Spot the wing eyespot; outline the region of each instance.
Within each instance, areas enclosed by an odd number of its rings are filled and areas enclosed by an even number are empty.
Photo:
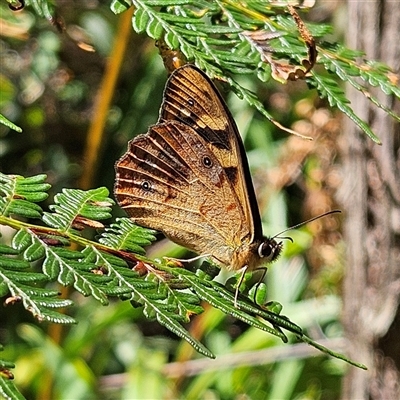
[[[213,163],[209,156],[203,156],[202,160],[203,166],[207,168],[211,168],[213,165]]]
[[[189,98],[187,101],[188,105],[192,107],[194,106],[195,102],[192,98]]]
[[[149,192],[151,189],[151,185],[148,181],[144,181],[141,183],[141,187],[144,191]]]

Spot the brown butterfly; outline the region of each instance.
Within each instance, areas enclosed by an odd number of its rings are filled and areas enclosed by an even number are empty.
[[[175,70],[168,79],[157,124],[150,127],[146,134],[138,136],[129,142],[128,150],[116,164],[116,176],[115,195],[119,204],[136,223],[162,232],[173,241],[201,255],[211,256],[214,261],[232,270],[250,271],[277,258],[281,252],[282,244],[263,236],[260,216],[244,147],[235,122],[223,99],[208,76],[194,65],[186,65]]]

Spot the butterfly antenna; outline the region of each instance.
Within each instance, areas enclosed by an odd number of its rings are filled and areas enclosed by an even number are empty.
[[[290,230],[295,229],[299,227],[307,224],[313,221],[324,217],[332,214],[341,213],[341,210],[333,210],[326,212],[317,216],[290,227],[280,232],[271,238],[272,239],[278,238],[280,235]],[[283,237],[280,239],[287,239],[292,241],[293,242],[292,238],[288,237]]]
[[[276,238],[284,240],[288,240],[292,242],[292,243],[294,242],[292,238],[288,236],[281,237],[277,235],[273,237],[273,239],[277,239]],[[287,228],[290,229],[294,229],[292,228]]]

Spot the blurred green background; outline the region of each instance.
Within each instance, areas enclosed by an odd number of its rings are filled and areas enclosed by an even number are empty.
[[[175,398],[206,399],[339,399],[341,378],[347,367],[342,361],[330,359],[303,345],[284,345],[278,339],[225,316],[217,310],[206,307],[205,313],[195,318],[188,329],[217,355],[217,360],[206,360],[155,322],[146,321],[139,309],[133,309],[128,302],[114,301],[109,307],[102,307],[92,299],[72,292],[75,307],[66,310],[80,322],[75,326],[59,329],[36,321],[19,305],[0,308],[0,342],[6,346],[2,358],[15,362],[15,383],[28,399],[91,399],[162,399]],[[71,1],[57,3],[57,12],[63,18],[66,29],[63,33],[28,7],[20,12],[12,12],[4,1],[0,6],[0,112],[24,130],[21,135],[0,125],[0,170],[4,173],[28,176],[45,172],[52,186],[49,204],[54,194],[66,187],[113,187],[115,162],[125,150],[129,140],[156,122],[167,74],[154,42],[129,30],[121,33],[122,16],[116,16],[109,10],[109,2],[92,0],[83,2]],[[336,157],[337,136],[340,126],[339,118],[301,81],[282,86],[276,83],[259,84],[247,77],[236,77],[257,92],[271,114],[284,125],[317,139],[310,143],[277,130],[257,112],[233,95],[224,93],[245,142],[266,235],[271,235],[335,206],[334,194],[340,183]],[[284,305],[283,313],[305,329],[310,336],[335,349],[341,349],[340,292],[343,265],[339,218],[335,216],[317,221],[290,233],[295,243],[285,242],[283,256],[267,271],[268,297]],[[100,117],[97,113],[107,68],[118,69],[118,79],[105,116],[105,127],[99,150],[87,142],[88,132]],[[318,22],[336,22],[344,11],[338,2],[320,1],[306,19]],[[152,257],[175,254],[184,257],[185,253],[168,242],[162,241],[148,251]],[[113,51],[122,39],[128,44],[120,65],[112,57]],[[2,240],[7,243],[13,232],[1,226]],[[87,157],[95,152],[98,160],[93,171]],[[228,276],[222,272],[219,277],[222,281]],[[188,361],[183,367],[174,363]],[[115,215],[123,215],[116,206]]]

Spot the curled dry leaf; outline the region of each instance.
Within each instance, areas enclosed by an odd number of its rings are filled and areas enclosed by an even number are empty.
[[[4,304],[4,306],[13,305],[22,301],[22,300],[21,296],[17,296],[19,295],[15,296],[11,296],[5,299]]]
[[[276,60],[272,57],[273,51],[268,42],[271,40],[281,36],[282,34],[275,32],[269,32],[265,30],[251,31],[244,31],[243,33],[248,39],[252,41],[254,47],[260,52],[262,60],[271,65],[272,77],[283,84],[289,80],[294,81],[300,79],[304,79],[314,66],[317,58],[317,51],[315,41],[308,29],[296,11],[293,6],[287,5],[289,11],[297,25],[301,37],[304,41],[308,50],[308,57],[301,61],[301,66],[291,65],[285,62]]]
[[[74,220],[72,224],[73,228],[77,230],[82,230],[86,227],[88,227],[96,229],[104,229],[104,225],[101,222],[92,220],[81,216],[77,216]]]

